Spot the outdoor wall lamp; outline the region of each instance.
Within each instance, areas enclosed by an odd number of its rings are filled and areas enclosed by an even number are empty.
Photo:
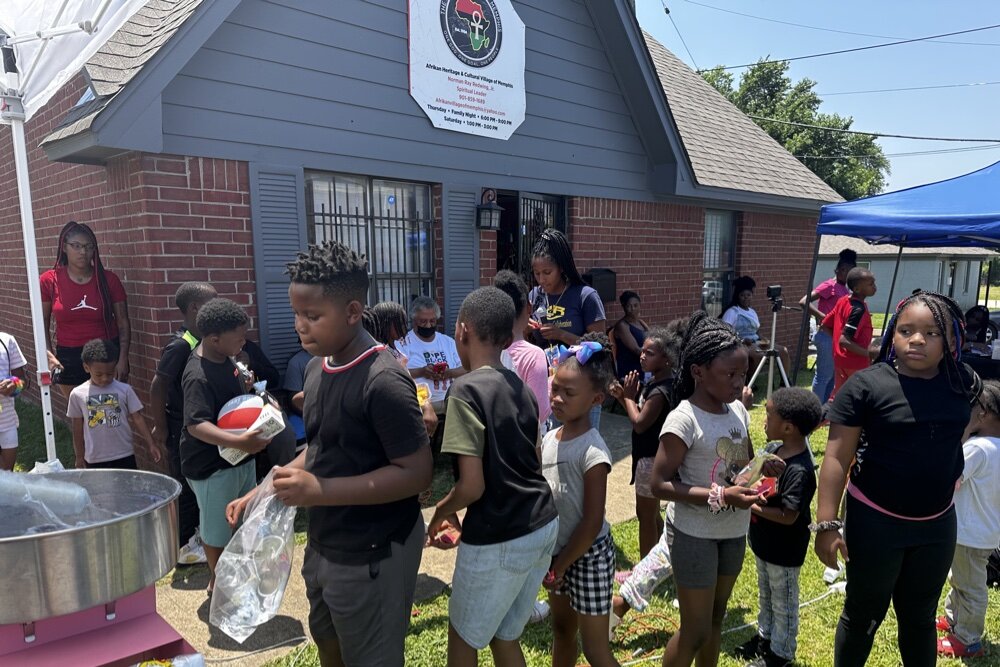
[[[493,189],[484,189],[481,199],[481,204],[476,207],[476,225],[478,229],[485,230],[495,230],[499,229],[501,214],[505,210],[496,203],[496,191]]]

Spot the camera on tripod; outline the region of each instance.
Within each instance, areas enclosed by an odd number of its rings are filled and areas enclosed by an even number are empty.
[[[781,311],[783,307],[782,289],[782,285],[770,285],[767,288],[766,296],[772,302],[772,311],[777,312]]]

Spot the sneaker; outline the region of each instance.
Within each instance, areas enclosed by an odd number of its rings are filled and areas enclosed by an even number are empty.
[[[762,637],[756,633],[751,639],[745,642],[734,649],[734,655],[740,659],[749,660],[760,657],[770,651],[770,641]]]
[[[177,562],[178,565],[192,565],[196,564],[207,563],[207,558],[200,537],[200,535],[197,531],[179,551]]]
[[[749,663],[748,663],[746,667],[790,667],[794,662],[784,658],[772,652],[768,649],[765,653],[756,659]]]
[[[981,641],[968,644],[963,644],[954,634],[948,634],[946,637],[937,639],[937,654],[944,657],[950,657],[958,659],[980,657],[984,655],[984,650]]]
[[[528,621],[532,624],[540,622],[549,616],[550,611],[550,607],[548,603],[544,601],[539,600],[534,603],[532,611]]]
[[[954,628],[952,621],[944,614],[936,619],[935,628],[940,632],[948,633],[952,633]]]

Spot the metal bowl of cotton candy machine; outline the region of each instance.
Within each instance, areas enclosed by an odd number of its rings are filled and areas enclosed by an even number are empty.
[[[0,624],[23,623],[73,613],[108,603],[141,590],[156,582],[174,567],[178,551],[178,521],[176,500],[181,490],[179,482],[158,473],[122,470],[76,470],[40,475],[0,473],[0,588],[5,603],[0,604]],[[21,479],[35,485],[37,478],[79,485],[75,487],[57,486],[58,492],[48,504],[20,491]],[[38,499],[46,495],[35,491]]]

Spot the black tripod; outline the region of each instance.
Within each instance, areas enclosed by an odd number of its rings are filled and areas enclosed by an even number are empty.
[[[768,366],[768,377],[767,396],[769,399],[773,391],[774,368],[776,364],[780,372],[784,387],[791,387],[790,383],[778,352],[775,347],[776,328],[778,313],[784,309],[783,300],[780,296],[770,297],[772,304],[772,323],[770,340],[768,349],[763,352],[763,355],[747,385],[752,388],[764,367],[765,362]],[[774,288],[768,288],[770,292]],[[780,286],[778,290],[780,295]]]

